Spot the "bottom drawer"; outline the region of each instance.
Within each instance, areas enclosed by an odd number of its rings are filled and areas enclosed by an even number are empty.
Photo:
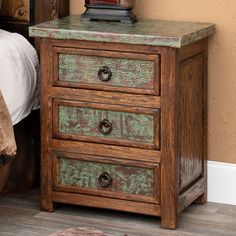
[[[124,199],[154,203],[159,203],[159,165],[147,163],[113,159],[104,157],[95,157],[88,155],[59,152],[55,151],[53,154],[53,189],[57,191],[71,192],[89,194],[93,195]]]

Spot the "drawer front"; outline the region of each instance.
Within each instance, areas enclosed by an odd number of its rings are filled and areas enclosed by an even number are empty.
[[[55,85],[88,88],[102,90],[123,91],[146,94],[159,94],[159,57],[155,55],[134,54],[134,53],[101,52],[89,50],[67,50],[55,49],[54,57],[56,61],[55,66],[58,68],[55,68],[56,74],[54,79]]]
[[[113,161],[104,157],[96,157],[96,159],[91,156],[79,154],[69,154],[54,152],[54,169],[53,173],[54,177],[54,186],[56,190],[75,192],[120,198],[152,202],[158,202],[158,192],[159,180],[158,176],[159,172],[159,166],[152,164],[142,164],[142,166],[138,166],[135,162],[122,160],[119,164],[116,159],[113,163]]]
[[[142,147],[154,149],[159,149],[159,109],[154,110],[139,108],[136,109],[127,107],[96,104],[91,104],[80,102],[71,102],[55,100],[53,104],[54,128],[54,137],[84,141],[96,142],[121,145],[127,146]]]

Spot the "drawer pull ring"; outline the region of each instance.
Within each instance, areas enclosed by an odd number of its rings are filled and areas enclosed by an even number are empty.
[[[104,66],[100,68],[98,72],[98,76],[101,81],[106,82],[110,80],[112,76],[112,73],[108,67]]]
[[[107,188],[112,185],[112,179],[108,173],[105,172],[103,173],[99,176],[98,181],[101,187],[106,188]]]
[[[111,133],[112,131],[112,124],[106,119],[102,120],[99,124],[99,130],[102,134],[107,135]]]

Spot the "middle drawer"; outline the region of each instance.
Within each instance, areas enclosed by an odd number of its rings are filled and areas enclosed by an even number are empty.
[[[103,104],[92,103],[54,99],[53,102],[53,137],[58,138],[66,139],[110,144],[143,148],[155,149],[159,150],[159,124],[160,120],[159,115],[159,109],[151,109]]]

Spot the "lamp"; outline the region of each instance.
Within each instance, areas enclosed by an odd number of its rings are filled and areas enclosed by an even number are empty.
[[[85,0],[85,3],[86,11],[82,14],[81,19],[82,21],[99,20],[119,21],[122,23],[133,23],[137,20],[135,15],[131,12],[135,4],[135,0]]]

